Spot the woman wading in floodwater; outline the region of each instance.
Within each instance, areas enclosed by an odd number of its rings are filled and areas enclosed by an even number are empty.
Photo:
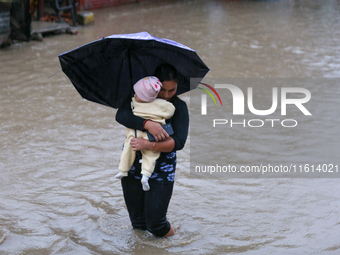
[[[172,66],[168,64],[162,64],[156,68],[154,75],[160,80],[163,86],[158,95],[159,98],[169,101],[175,106],[175,114],[165,122],[171,123],[174,133],[170,137],[159,123],[158,123],[135,116],[132,112],[131,107],[131,99],[127,100],[118,110],[116,116],[116,120],[121,124],[128,128],[148,131],[156,138],[156,143],[140,138],[132,138],[131,145],[136,152],[145,149],[161,152],[160,156],[157,160],[154,172],[149,180],[150,191],[143,191],[141,183],[141,164],[139,161],[140,157],[136,156],[134,163],[128,173],[128,176],[121,179],[123,194],[133,228],[136,229],[147,230],[156,236],[163,237],[173,236],[175,232],[171,224],[167,221],[166,216],[168,207],[172,194],[175,176],[176,162],[176,151],[181,150],[184,146],[188,135],[189,117],[188,111],[186,103],[176,96],[178,78],[176,69]]]

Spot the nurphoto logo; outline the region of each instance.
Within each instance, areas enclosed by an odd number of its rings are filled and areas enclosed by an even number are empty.
[[[306,116],[310,116],[312,115],[304,105],[306,103],[311,100],[311,94],[309,90],[301,87],[280,87],[280,97],[278,87],[272,87],[271,96],[271,107],[267,109],[256,109],[253,102],[253,87],[247,87],[247,106],[249,111],[253,114],[259,116],[267,116],[272,114],[277,110],[279,98],[281,105],[281,116],[287,116],[287,106],[292,105],[296,107]],[[216,89],[227,90],[231,93],[233,102],[232,109],[232,115],[245,115],[245,96],[242,90],[238,86],[230,84],[215,84],[214,87],[205,83],[200,83],[211,90],[216,95],[220,102],[221,107],[222,105],[222,99]],[[221,118],[213,119],[213,127],[220,125],[224,125],[229,123],[231,127],[237,125],[253,127],[263,127],[268,122],[273,128],[277,122],[280,122],[282,127],[296,127],[298,124],[297,120],[293,119],[268,119],[270,118],[262,119],[252,119],[248,120],[244,119],[240,122]],[[210,91],[204,88],[197,87],[207,93],[201,95],[201,115],[207,115],[208,110],[207,103],[207,94],[211,97],[216,106],[217,104],[215,99]],[[292,94],[300,95],[300,98],[292,98],[288,96]],[[230,108],[226,110],[230,113]]]

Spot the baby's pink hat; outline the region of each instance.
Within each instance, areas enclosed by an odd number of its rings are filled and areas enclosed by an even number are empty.
[[[148,77],[143,78],[136,82],[133,88],[137,96],[142,100],[146,102],[150,102],[154,100],[157,96],[162,86],[162,84],[157,77],[152,76],[148,76]]]

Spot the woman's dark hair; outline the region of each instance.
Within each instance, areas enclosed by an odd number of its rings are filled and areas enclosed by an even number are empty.
[[[154,74],[161,82],[166,81],[175,80],[173,81],[178,82],[178,75],[177,71],[172,65],[168,64],[160,64],[155,70]]]

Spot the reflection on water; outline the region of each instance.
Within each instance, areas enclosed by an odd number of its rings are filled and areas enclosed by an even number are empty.
[[[44,42],[20,43],[0,51],[1,64],[0,97],[0,171],[0,248],[1,254],[129,254],[133,253],[164,254],[223,254],[227,253],[270,254],[276,252],[280,254],[338,254],[340,249],[338,240],[339,226],[338,179],[190,179],[189,168],[190,136],[185,149],[179,153],[175,188],[168,214],[170,220],[177,229],[177,236],[167,239],[154,237],[145,232],[135,231],[131,229],[120,185],[114,178],[126,129],[114,122],[115,110],[82,100],[65,75],[59,72],[58,54],[110,34],[146,31],[156,36],[175,40],[196,50],[211,70],[207,77],[262,78],[279,78],[338,77],[340,64],[339,38],[340,34],[338,29],[340,20],[338,1],[304,0],[258,1],[153,1],[95,10],[95,26],[80,28],[78,36],[62,35],[45,38]],[[235,139],[225,149],[227,153],[246,154],[250,159],[256,160],[255,155],[242,151]],[[334,143],[339,134],[333,127]],[[331,104],[336,108],[339,102],[335,101]],[[189,94],[182,97],[189,102]]]

